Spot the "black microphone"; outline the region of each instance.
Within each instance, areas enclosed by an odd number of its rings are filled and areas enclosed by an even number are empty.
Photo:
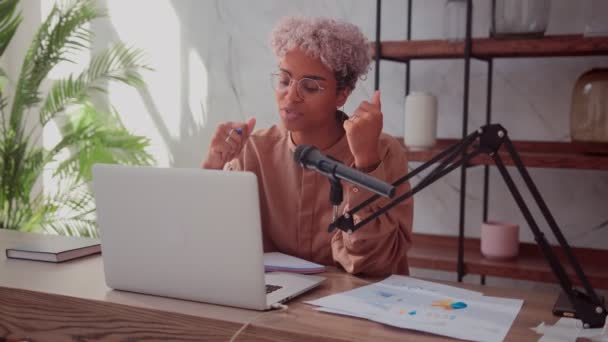
[[[331,178],[335,177],[369,190],[379,195],[390,198],[395,194],[395,187],[385,182],[368,175],[356,169],[349,167],[338,161],[321,153],[316,147],[308,145],[298,145],[294,153],[294,160],[304,168],[315,170],[326,176]]]

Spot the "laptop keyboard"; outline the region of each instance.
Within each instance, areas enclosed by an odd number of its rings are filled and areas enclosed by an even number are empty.
[[[282,286],[272,285],[266,284],[266,294],[268,294],[273,292],[277,290],[282,288]]]

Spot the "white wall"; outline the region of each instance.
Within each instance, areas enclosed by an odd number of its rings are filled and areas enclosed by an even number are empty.
[[[211,133],[220,121],[243,120],[252,115],[258,119],[258,128],[267,127],[278,122],[268,75],[274,70],[276,63],[268,44],[270,30],[278,19],[285,15],[323,15],[345,19],[357,24],[371,40],[375,36],[375,0],[260,0],[256,1],[230,0],[215,1],[207,0],[101,0],[101,4],[109,8],[110,19],[97,22],[93,28],[97,35],[97,48],[121,40],[146,50],[149,64],[156,70],[145,75],[149,87],[147,91],[137,91],[121,86],[112,86],[111,99],[131,131],[152,138],[151,150],[161,166],[197,167],[207,148]],[[608,66],[607,57],[524,59],[502,59],[495,62],[494,87],[494,121],[503,124],[514,139],[567,141],[569,137],[569,115],[571,92],[576,78],[591,67]],[[608,237],[608,216],[605,203],[608,196],[608,172],[594,171],[531,169],[531,173],[569,241],[574,245],[605,248]],[[412,63],[412,90],[433,91],[439,98],[439,137],[459,137],[461,129],[463,62],[456,60],[442,61],[416,61]],[[457,235],[459,178],[458,172],[454,172],[415,197],[415,231]],[[386,132],[399,136],[403,135],[404,64],[383,61],[381,67],[381,87]],[[442,38],[443,0],[414,0],[413,35],[415,39]],[[532,237],[497,173],[493,169],[490,193],[490,218],[522,223],[521,240],[532,241]],[[553,0],[548,33],[580,33],[584,27],[583,11],[578,1]],[[467,236],[478,236],[481,219],[482,185],[482,168],[469,169],[467,196]],[[470,131],[482,125],[485,119],[485,94],[486,66],[484,62],[472,61]],[[383,0],[382,38],[386,40],[403,39],[405,35],[405,0]],[[489,1],[475,0],[474,36],[487,36],[489,24]],[[373,68],[367,80],[360,83],[346,107],[348,113],[373,92]]]

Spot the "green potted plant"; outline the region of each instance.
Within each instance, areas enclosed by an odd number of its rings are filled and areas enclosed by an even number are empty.
[[[144,87],[141,71],[149,68],[142,61],[142,51],[118,43],[92,56],[89,64],[81,73],[51,82],[49,91],[44,92],[41,86],[53,67],[62,62],[70,62],[74,52],[89,49],[94,34],[86,28],[89,22],[107,14],[95,6],[94,0],[82,0],[55,5],[46,19],[37,30],[24,58],[18,77],[10,81],[5,71],[0,70],[0,228],[82,236],[97,236],[93,200],[88,184],[91,179],[91,168],[94,163],[151,164],[154,160],[144,149],[150,144],[147,138],[131,134],[121,122],[115,110],[103,111],[94,101],[95,96],[106,92],[108,82],[120,82],[135,87]],[[18,0],[0,0],[0,58],[5,52],[21,21],[21,14],[17,9]],[[61,135],[59,142],[50,148],[43,148],[40,142],[42,129],[52,122],[58,125]],[[57,191],[45,194],[36,183],[40,181],[44,169],[54,165],[53,178],[59,185]]]

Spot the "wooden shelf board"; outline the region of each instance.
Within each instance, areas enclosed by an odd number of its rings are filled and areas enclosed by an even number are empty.
[[[464,259],[466,273],[534,281],[557,283],[557,280],[536,244],[520,243],[520,252],[518,257],[513,260],[504,261],[487,259],[480,253],[480,240],[473,238],[465,238]],[[457,272],[457,237],[415,233],[413,237],[413,244],[408,253],[409,267]],[[573,247],[573,251],[594,288],[608,289],[608,268],[603,261],[608,257],[608,250],[603,250]],[[571,267],[566,266],[567,272],[576,285],[580,285]],[[553,247],[561,261],[565,264],[565,258],[559,247]]]
[[[587,56],[608,55],[608,37],[585,37],[581,35],[553,35],[540,38],[514,39],[473,38],[472,43],[472,56],[480,59],[497,58],[552,57]],[[413,40],[409,41],[381,41],[381,59],[399,61],[403,62],[412,59],[443,59],[462,58],[464,54],[464,42],[451,42],[444,40]]]
[[[513,143],[523,162],[526,167],[545,168],[581,169],[592,170],[608,170],[608,143],[561,142],[527,141],[514,141]],[[407,152],[409,161],[420,162],[424,162],[428,161],[438,154],[459,141],[458,139],[438,139],[436,145],[427,149]],[[471,161],[471,165],[494,165],[494,161],[488,155],[481,155]],[[502,147],[499,153],[506,165],[515,165],[509,157]],[[404,139],[398,138],[401,142]]]

